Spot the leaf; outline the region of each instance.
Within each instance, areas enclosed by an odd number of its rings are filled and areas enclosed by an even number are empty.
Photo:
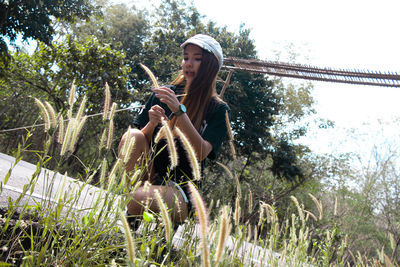
[[[89,220],[87,216],[85,214],[84,217],[82,219],[85,226],[87,226],[89,222]]]
[[[154,216],[152,214],[145,211],[143,213],[143,219],[148,222],[152,222],[154,220]]]
[[[6,175],[4,180],[4,184],[8,184],[7,183],[12,171],[12,169],[10,168]]]

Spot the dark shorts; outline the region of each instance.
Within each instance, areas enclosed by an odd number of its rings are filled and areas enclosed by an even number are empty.
[[[184,198],[188,200],[188,210],[190,214],[192,208],[191,197],[190,199],[191,193],[188,184],[188,182],[192,180],[192,169],[186,152],[180,140],[176,138],[176,145],[178,156],[178,166],[172,170],[169,169],[170,165],[169,153],[166,144],[166,140],[161,139],[156,145],[155,148],[155,157],[153,163],[154,170],[155,174],[155,181],[152,183],[155,185],[170,185],[170,182],[173,182],[173,186],[175,186],[181,193]],[[198,183],[192,182],[198,187]]]

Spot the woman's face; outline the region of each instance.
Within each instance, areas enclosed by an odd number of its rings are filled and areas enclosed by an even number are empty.
[[[182,63],[182,68],[183,74],[187,83],[190,84],[196,76],[200,67],[202,60],[202,50],[201,48],[197,46],[192,44],[188,44],[184,49],[184,53]]]

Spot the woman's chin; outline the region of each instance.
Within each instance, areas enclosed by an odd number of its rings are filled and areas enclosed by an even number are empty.
[[[187,87],[188,86],[189,86],[193,80],[193,78],[191,78],[185,77]]]

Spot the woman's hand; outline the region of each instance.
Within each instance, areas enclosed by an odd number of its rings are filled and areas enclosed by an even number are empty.
[[[175,113],[176,112],[180,109],[179,108],[180,103],[176,96],[174,91],[172,89],[165,87],[159,87],[161,88],[156,88],[152,90],[155,92],[155,96],[160,99],[160,101],[168,106],[171,111]]]
[[[148,111],[149,117],[149,123],[154,127],[161,123],[162,118],[168,120],[167,116],[165,114],[165,110],[161,107],[159,105],[155,105],[151,107],[152,108]]]

